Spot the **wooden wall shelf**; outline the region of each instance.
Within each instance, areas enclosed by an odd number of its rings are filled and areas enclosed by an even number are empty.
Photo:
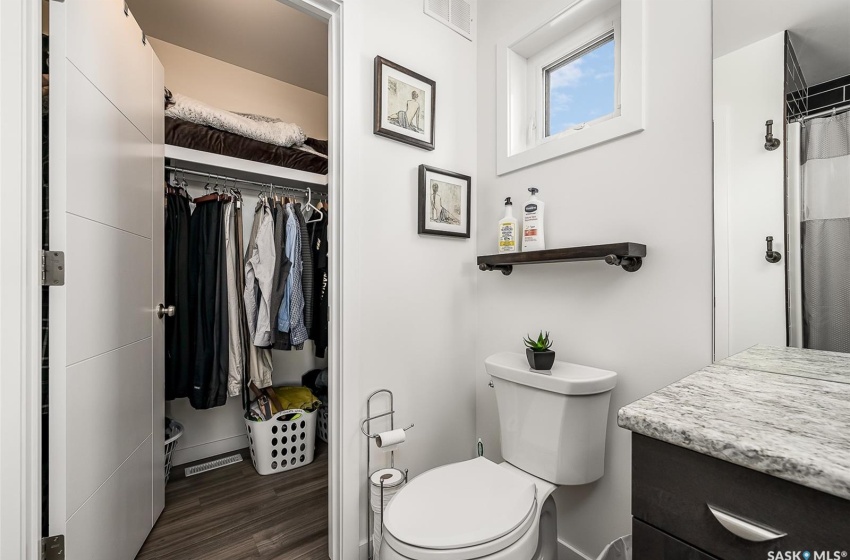
[[[477,260],[480,271],[489,271],[498,270],[508,276],[516,265],[579,261],[603,260],[610,265],[620,266],[628,272],[635,272],[641,267],[643,258],[646,254],[646,245],[630,242],[617,243],[587,246],[560,248],[535,251],[479,256]]]

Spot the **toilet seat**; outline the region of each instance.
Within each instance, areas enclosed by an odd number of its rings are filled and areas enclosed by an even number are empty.
[[[431,549],[412,546],[395,538],[388,531],[384,532],[380,558],[402,558],[412,560],[475,560],[491,557],[509,549],[515,553],[520,553],[520,557],[530,558],[537,545],[538,536],[537,532],[538,516],[536,504],[522,524],[513,531],[495,540],[475,546],[453,549]],[[388,555],[389,550],[394,552],[393,556]],[[507,558],[515,558],[512,554]]]
[[[403,556],[418,560],[470,560],[496,553],[514,544],[535,525],[537,514],[537,487],[531,478],[482,458],[478,458],[437,468],[416,477],[392,499],[384,515],[384,543]]]

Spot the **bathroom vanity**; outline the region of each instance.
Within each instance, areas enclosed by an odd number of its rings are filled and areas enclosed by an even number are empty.
[[[632,431],[632,503],[634,560],[782,559],[787,558],[838,560],[850,557],[850,355],[793,348],[757,346],[712,365],[619,410],[618,425]]]

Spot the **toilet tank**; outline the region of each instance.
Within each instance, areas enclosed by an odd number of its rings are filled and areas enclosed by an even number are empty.
[[[558,485],[575,485],[588,483],[599,479],[604,473],[604,455],[611,390],[615,387],[617,374],[610,371],[560,361],[556,361],[550,373],[531,372],[524,354],[504,352],[487,357],[485,367],[494,384],[500,421],[502,457],[509,463],[528,473]]]

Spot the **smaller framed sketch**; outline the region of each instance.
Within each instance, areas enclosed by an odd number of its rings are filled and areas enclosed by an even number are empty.
[[[423,164],[419,166],[418,233],[424,234],[470,238],[471,177],[461,174],[430,167]]]
[[[435,150],[434,138],[436,87],[434,81],[379,56],[375,56],[374,133],[383,136],[428,150]]]

